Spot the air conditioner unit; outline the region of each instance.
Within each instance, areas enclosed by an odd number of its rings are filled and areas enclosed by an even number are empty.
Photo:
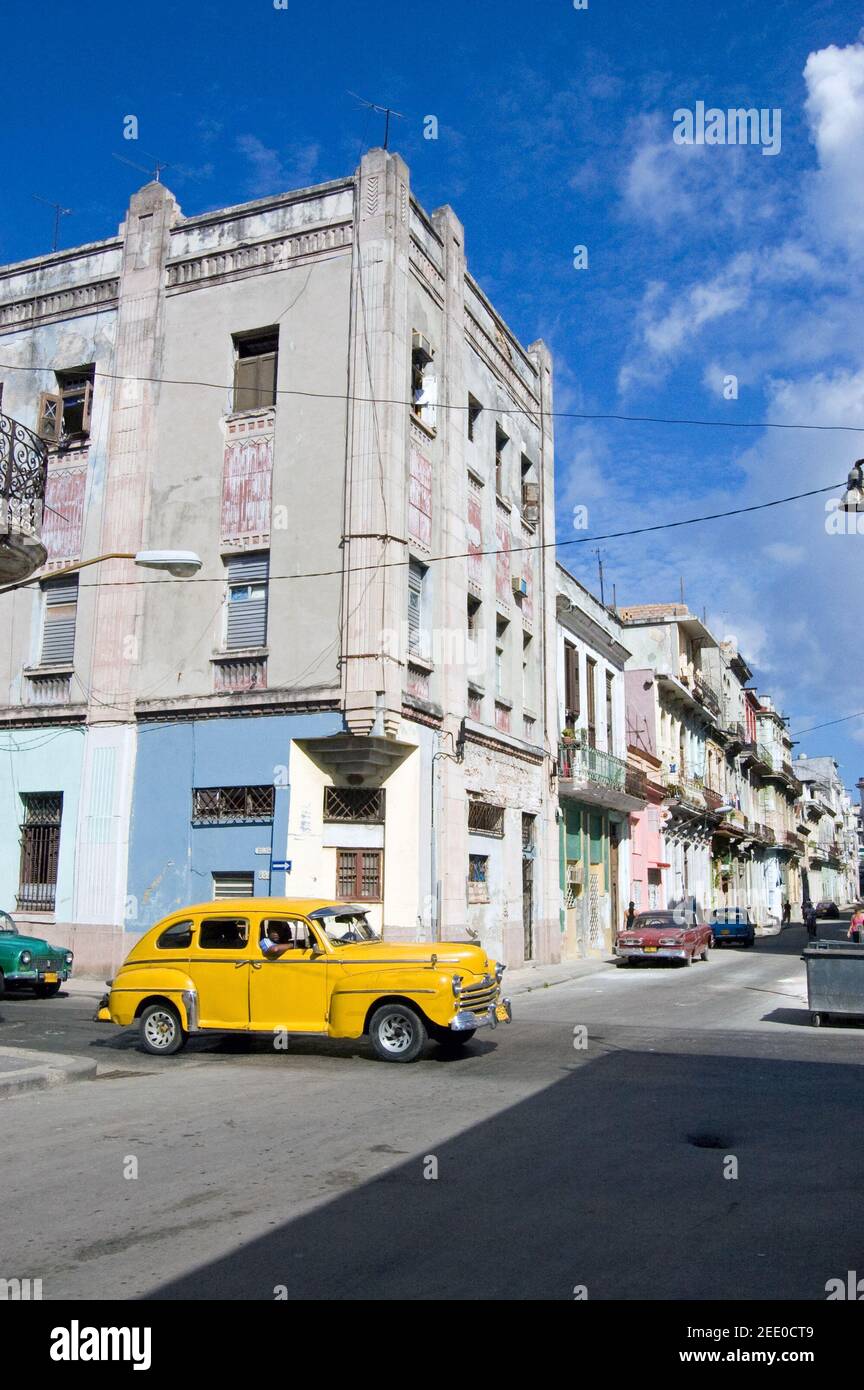
[[[528,589],[527,581],[524,577],[518,576],[513,576],[512,581],[512,587],[514,595],[518,598],[523,598],[527,597]]]
[[[414,330],[412,337],[412,354],[415,354],[421,358],[424,364],[432,362],[433,357],[433,350],[429,339],[424,335]]]
[[[567,864],[567,883],[568,887],[581,885],[584,880],[583,862],[571,862]]]

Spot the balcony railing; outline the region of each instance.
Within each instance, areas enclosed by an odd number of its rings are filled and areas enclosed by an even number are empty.
[[[720,716],[720,701],[717,693],[711,684],[700,674],[696,674],[694,685],[696,698],[715,716]]]
[[[0,413],[0,542],[0,584],[18,582],[36,571],[45,561],[47,553],[40,539],[47,475],[48,447],[37,435],[5,414]]]
[[[628,767],[626,761],[598,749],[582,745],[574,740],[564,739],[559,744],[559,776],[566,780],[587,780],[599,786],[622,792],[627,791],[628,772],[635,774],[638,770]]]

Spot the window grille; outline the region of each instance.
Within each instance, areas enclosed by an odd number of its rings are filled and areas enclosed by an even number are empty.
[[[470,800],[468,804],[468,827],[471,832],[503,837],[504,831],[504,808],[478,800]]]
[[[55,905],[59,854],[60,828],[62,813],[62,793],[22,794],[24,816],[21,828],[21,853],[17,911],[35,910],[52,911]]]
[[[385,818],[384,812],[385,798],[384,790],[379,788],[349,788],[328,787],[324,789],[324,821],[346,822],[383,823]]]
[[[275,788],[271,785],[258,786],[199,788],[193,789],[193,822],[200,824],[232,824],[269,822],[274,818]]]

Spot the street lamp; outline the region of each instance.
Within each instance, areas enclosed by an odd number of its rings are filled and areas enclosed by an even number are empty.
[[[134,552],[113,552],[104,554],[51,571],[50,575],[44,577],[53,579],[105,561],[122,559],[132,561],[138,566],[167,572],[176,578],[191,578],[202,568],[202,562],[198,555],[191,551],[169,550],[153,550]],[[40,581],[31,577],[0,589],[1,595]]]
[[[850,512],[864,512],[864,459],[856,461],[849,473],[847,481],[847,486],[840,503],[840,509]]]

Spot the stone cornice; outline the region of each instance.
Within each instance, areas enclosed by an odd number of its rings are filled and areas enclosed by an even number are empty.
[[[7,333],[44,323],[81,316],[97,310],[116,308],[119,291],[119,278],[114,276],[80,285],[60,288],[6,303],[0,305],[0,333]]]
[[[180,293],[206,284],[244,278],[250,275],[279,270],[288,262],[302,262],[321,258],[349,247],[352,243],[353,225],[349,219],[337,223],[286,233],[260,241],[169,259],[167,266],[167,293]]]

